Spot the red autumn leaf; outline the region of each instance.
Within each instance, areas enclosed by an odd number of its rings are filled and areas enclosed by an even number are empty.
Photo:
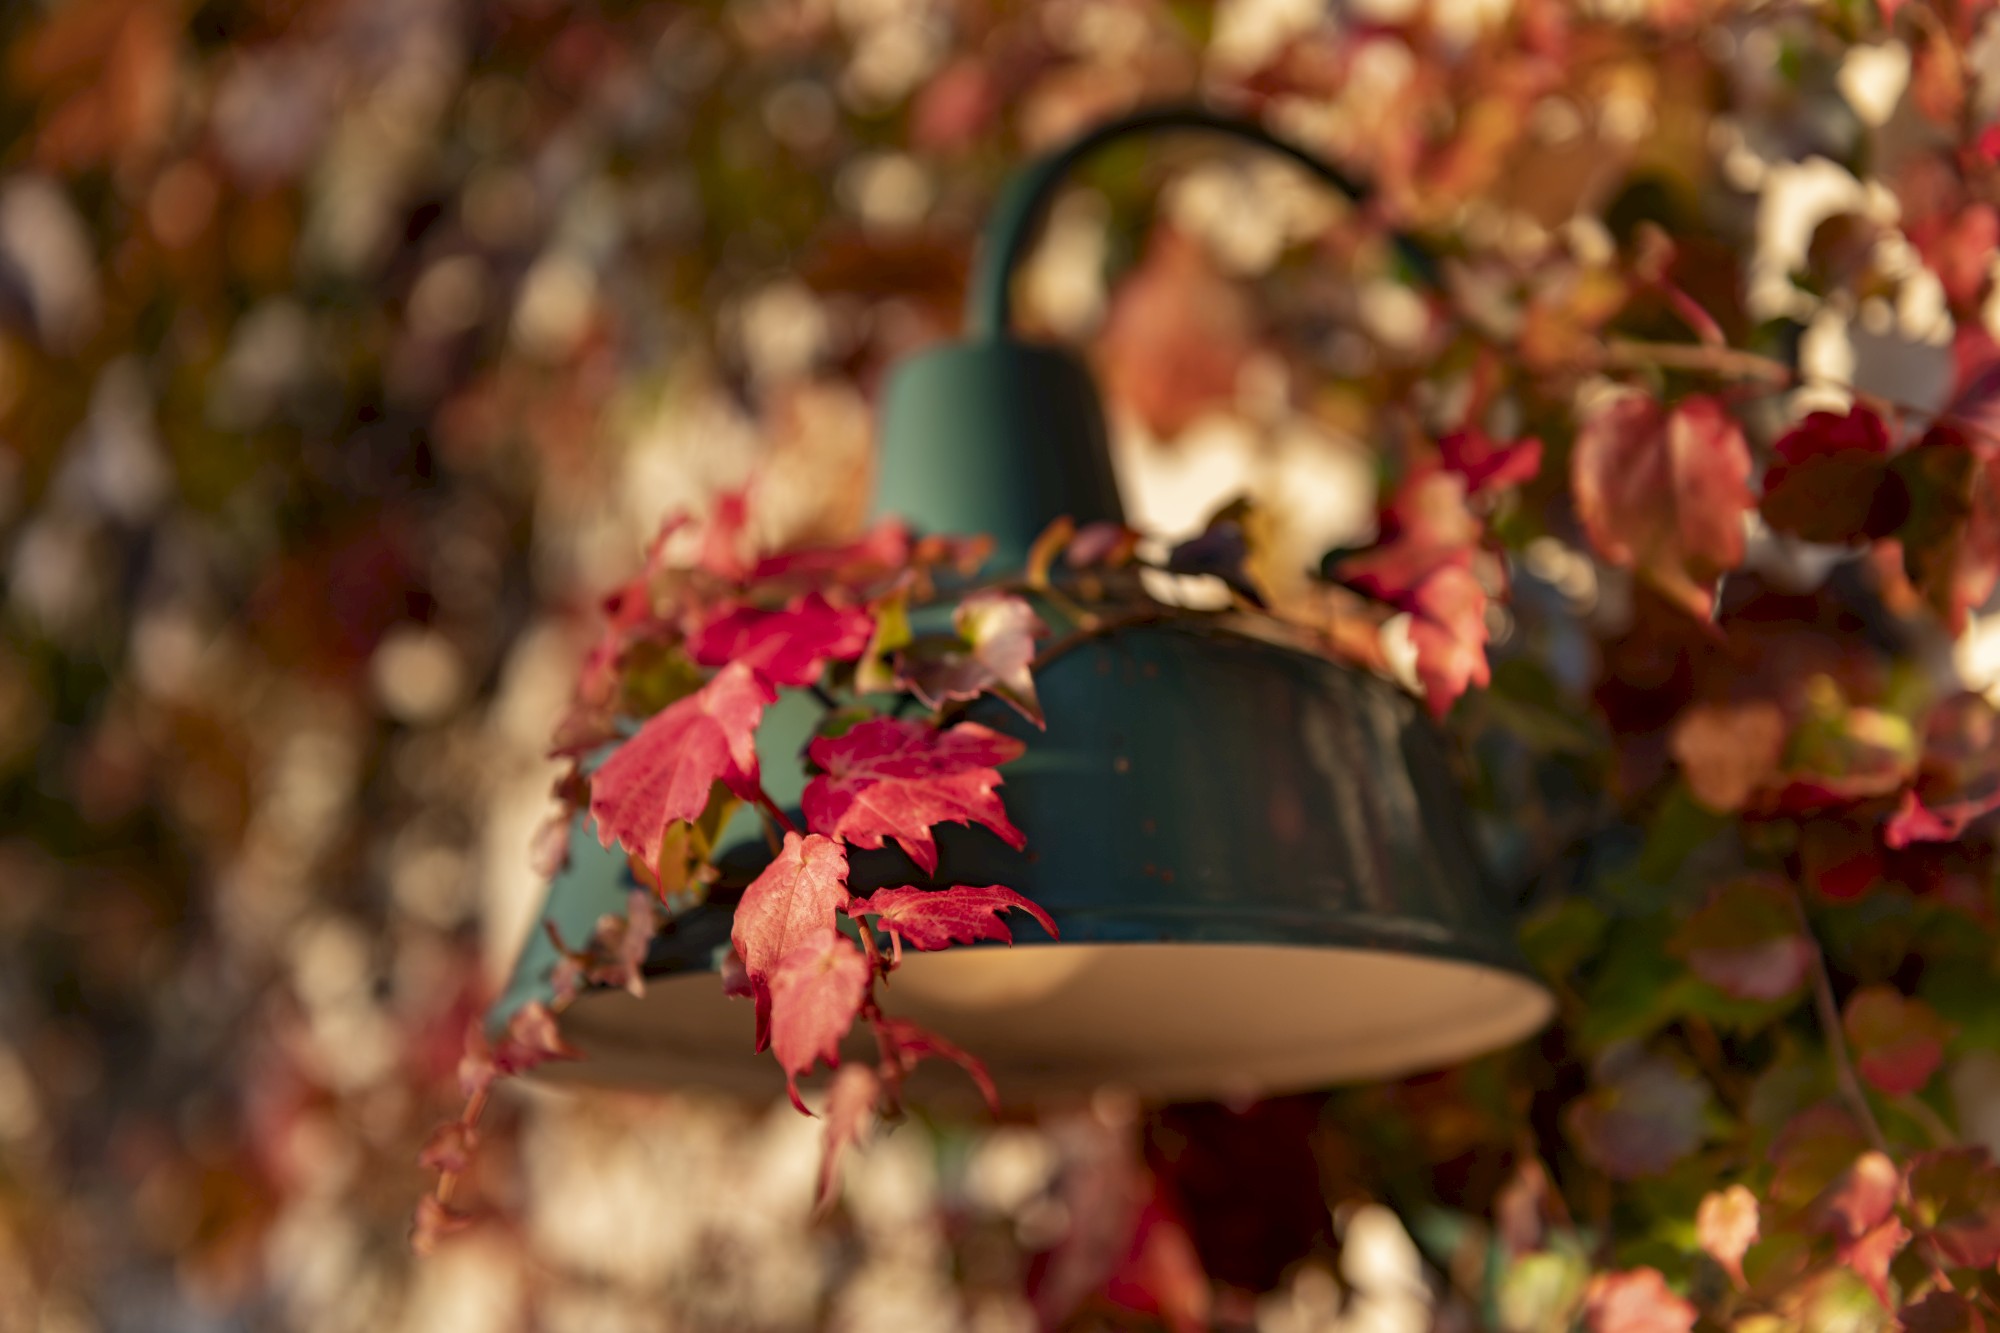
[[[1487,685],[1492,677],[1485,650],[1489,635],[1486,621],[1487,595],[1475,576],[1466,569],[1447,565],[1423,581],[1410,600],[1410,639],[1416,655],[1416,672],[1432,716],[1442,718],[1469,687]]]
[[[1814,412],[1780,439],[1774,448],[1778,456],[1766,473],[1760,511],[1771,528],[1815,542],[1836,543],[1879,539],[1895,532],[1909,515],[1910,496],[1901,478],[1890,465],[1890,438],[1881,417],[1864,405],[1845,414]]]
[[[1674,937],[1673,946],[1698,976],[1728,994],[1741,999],[1774,1001],[1801,991],[1813,957],[1813,946],[1799,931],[1788,884],[1771,877],[1746,877],[1719,884],[1703,907],[1689,918]]]
[[[839,1179],[839,1169],[849,1149],[859,1144],[872,1126],[883,1089],[880,1077],[872,1067],[865,1064],[849,1064],[838,1071],[829,1088],[824,1114],[826,1127],[815,1212],[823,1214],[831,1205]]]
[[[874,626],[873,617],[858,608],[833,606],[816,590],[796,599],[782,611],[739,606],[702,625],[687,638],[687,650],[695,662],[707,666],[740,664],[752,667],[773,685],[797,687],[815,684],[828,661],[853,660],[866,648]]]
[[[1704,1196],[1696,1212],[1696,1236],[1701,1249],[1720,1265],[1740,1290],[1746,1284],[1741,1260],[1760,1235],[1760,1217],[1756,1197],[1743,1185],[1737,1184]]]
[[[982,1060],[946,1039],[908,1020],[883,1016],[875,1021],[875,1030],[891,1052],[884,1069],[899,1079],[908,1074],[924,1058],[939,1058],[958,1064],[972,1079],[987,1105],[997,1113],[1000,1108],[997,1089]]]
[[[1134,1218],[1129,1247],[1105,1280],[1104,1297],[1112,1304],[1130,1312],[1160,1320],[1171,1333],[1195,1333],[1211,1327],[1212,1286],[1179,1208],[1156,1174],[1147,1173],[1146,1192]]]
[[[521,1073],[550,1061],[580,1059],[582,1055],[562,1038],[553,1013],[539,1000],[524,1004],[511,1016],[501,1040],[492,1053],[492,1064],[498,1074],[505,1076]]]
[[[1469,494],[1476,495],[1529,482],[1539,473],[1543,458],[1543,445],[1539,439],[1530,438],[1504,443],[1496,442],[1475,426],[1441,438],[1438,443],[1444,467],[1463,477]]]
[[[1705,1137],[1710,1095],[1707,1085],[1671,1059],[1633,1046],[1620,1046],[1609,1051],[1597,1062],[1591,1092],[1568,1107],[1569,1133],[1583,1157],[1619,1180],[1660,1175],[1698,1148]]]
[[[592,775],[590,809],[603,845],[617,844],[649,866],[657,866],[668,824],[698,819],[707,806],[713,785],[720,780],[747,797],[759,782],[754,730],[776,692],[746,664],[728,665],[699,690],[654,715]]]
[[[1667,596],[1699,618],[1710,616],[1716,579],[1742,561],[1746,543],[1741,517],[1753,504],[1748,485],[1752,459],[1740,429],[1716,399],[1691,396],[1667,413],[1651,398],[1628,394],[1596,412],[1579,428],[1572,457],[1572,482],[1579,515],[1594,548],[1611,563],[1636,570]]]
[[[1912,1221],[1948,1264],[1961,1267],[1992,1268],[2000,1258],[2000,1172],[1984,1147],[1972,1146],[1929,1152],[1910,1161],[1906,1174]]]
[[[1883,840],[1891,848],[1900,849],[1919,842],[1948,842],[1958,840],[1972,822],[2000,808],[2000,790],[1976,799],[1944,803],[1933,809],[1924,805],[1913,789],[1904,793],[1898,806],[1884,826]]]
[[[885,838],[895,838],[927,875],[937,869],[937,850],[930,831],[941,822],[981,824],[1017,850],[1025,845],[1024,835],[1009,821],[997,790],[1002,781],[995,767],[1018,757],[1025,748],[1019,741],[969,721],[941,730],[922,722],[878,718],[861,723],[842,736],[816,738],[807,754],[824,771],[807,785],[802,808],[811,830],[862,848],[880,848]]]
[[[1340,582],[1366,595],[1408,611],[1411,599],[1428,579],[1446,567],[1469,569],[1483,532],[1479,519],[1468,509],[1466,483],[1463,477],[1435,466],[1415,470],[1378,513],[1379,539],[1374,547],[1343,560],[1335,571]]]
[[[779,854],[747,888],[736,910],[731,935],[732,946],[742,962],[757,1005],[757,1049],[762,1050],[771,1041],[772,980],[782,960],[801,947],[821,945],[825,935],[836,932],[836,911],[848,899],[846,851],[840,843],[820,835],[787,833]]]
[[[770,1048],[787,1075],[789,1095],[801,1113],[806,1110],[796,1088],[797,1078],[810,1072],[817,1061],[837,1068],[841,1042],[849,1032],[868,993],[871,971],[867,958],[846,938],[831,928],[786,953],[770,976]]]
[[[1820,1203],[1820,1229],[1835,1237],[1837,1261],[1856,1272],[1884,1305],[1892,1307],[1888,1291],[1888,1264],[1910,1237],[1895,1211],[1901,1187],[1901,1173],[1893,1161],[1880,1151],[1867,1151],[1856,1158]]]
[[[1861,1076],[1883,1093],[1893,1096],[1911,1094],[1923,1089],[1942,1062],[1944,1042],[1952,1030],[1921,1000],[1905,997],[1890,986],[1873,985],[1851,994],[1843,1012],[1843,1027]]]
[[[1698,1316],[1695,1306],[1672,1291],[1657,1268],[1644,1267],[1621,1272],[1601,1273],[1592,1278],[1584,1300],[1584,1321],[1589,1333],[1690,1333]]]
[[[937,709],[948,701],[966,701],[993,690],[1039,727],[1043,722],[1031,675],[1036,639],[1047,634],[1047,628],[1024,598],[988,589],[969,596],[955,609],[953,623],[962,646],[912,666],[909,685],[927,707]]]
[[[1019,909],[1031,915],[1053,939],[1059,936],[1054,922],[1041,907],[1010,889],[996,885],[926,889],[914,887],[885,888],[864,899],[851,900],[845,909],[853,917],[873,916],[890,933],[898,959],[903,942],[920,951],[940,950],[955,942],[964,944],[988,939],[1012,944],[1011,930],[1001,917],[1008,909]]]

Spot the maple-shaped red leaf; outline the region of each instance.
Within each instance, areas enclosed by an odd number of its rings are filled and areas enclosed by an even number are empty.
[[[1025,836],[1009,821],[997,790],[1002,781],[995,767],[1018,757],[1025,748],[1019,741],[970,721],[942,730],[921,722],[879,718],[863,722],[841,736],[815,739],[807,754],[825,772],[813,778],[804,792],[802,809],[811,830],[862,848],[880,848],[885,838],[895,838],[927,875],[937,869],[937,852],[930,829],[942,822],[981,824],[1017,850],[1025,845]]]
[[[1599,1274],[1592,1278],[1584,1300],[1584,1324],[1590,1333],[1690,1333],[1698,1317],[1695,1306],[1668,1287],[1664,1276],[1655,1268],[1643,1267],[1631,1270]]]
[[[769,1045],[787,1076],[790,1099],[802,1113],[807,1113],[795,1081],[822,1061],[830,1067],[839,1066],[839,1047],[859,1013],[869,989],[871,969],[866,957],[845,937],[829,926],[820,935],[799,945],[782,958],[769,978],[770,1010]]]
[[[1849,997],[1843,1012],[1843,1029],[1855,1056],[1858,1071],[1873,1087],[1891,1096],[1911,1094],[1924,1088],[1943,1060],[1943,1045],[1952,1031],[1923,1000],[1906,997],[1887,984],[1861,988]]]
[[[1483,532],[1483,525],[1467,506],[1467,480],[1455,473],[1433,465],[1415,469],[1378,513],[1379,539],[1372,548],[1341,560],[1334,573],[1340,582],[1365,595],[1406,610],[1417,591],[1440,570],[1449,567],[1469,569]]]
[[[1475,576],[1463,567],[1445,566],[1427,577],[1410,598],[1410,639],[1416,655],[1416,672],[1432,716],[1442,718],[1466,689],[1490,683],[1490,668],[1485,651],[1488,638],[1486,615],[1488,597]]]
[[[1730,880],[1717,886],[1704,906],[1687,920],[1673,939],[1674,950],[1684,957],[1696,975],[1730,995],[1743,999],[1773,1001],[1798,993],[1803,988],[1813,958],[1812,945],[1799,931],[1789,886],[1776,878],[1759,876]]]
[[[863,609],[835,606],[816,590],[795,599],[781,611],[740,605],[698,627],[687,639],[688,653],[699,665],[741,664],[753,668],[773,685],[797,687],[815,684],[829,661],[853,660],[866,648],[874,627],[873,618]]]
[[[924,1058],[939,1058],[957,1064],[971,1077],[987,1105],[997,1113],[999,1109],[997,1089],[982,1061],[950,1041],[908,1020],[883,1016],[875,1021],[875,1030],[886,1046],[885,1071],[898,1080],[905,1076]]]
[[[865,1064],[849,1064],[839,1069],[830,1086],[824,1110],[826,1125],[815,1212],[823,1214],[830,1208],[839,1179],[839,1169],[848,1150],[861,1142],[873,1124],[883,1091],[881,1079],[873,1067]]]
[[[1704,1196],[1696,1212],[1696,1233],[1699,1246],[1722,1267],[1740,1290],[1746,1284],[1741,1260],[1760,1236],[1760,1216],[1756,1196],[1742,1184],[1736,1184]]]
[[[880,889],[867,898],[850,900],[845,909],[854,918],[874,916],[880,926],[890,932],[897,960],[903,943],[921,951],[939,950],[952,944],[991,940],[1012,944],[1012,933],[1001,914],[1012,908],[1029,913],[1053,939],[1060,937],[1054,922],[1041,907],[1012,890],[998,885],[930,889],[906,887]]]
[[[1037,726],[1044,725],[1031,673],[1036,641],[1049,631],[1024,598],[989,589],[967,597],[954,611],[953,624],[962,646],[909,665],[909,685],[926,706],[935,709],[950,701],[966,701],[990,691],[998,694]]]
[[[1753,503],[1748,484],[1752,459],[1740,429],[1718,400],[1696,395],[1666,412],[1651,398],[1635,394],[1617,398],[1585,420],[1578,432],[1572,457],[1572,483],[1578,512],[1594,549],[1612,563],[1636,570],[1664,594],[1699,618],[1711,615],[1714,581],[1742,561],[1745,550],[1743,516]]]
[[[836,912],[847,899],[848,863],[843,845],[818,834],[786,833],[780,853],[747,888],[735,912],[730,942],[742,962],[757,1005],[757,1049],[762,1050],[772,1039],[772,981],[781,962],[800,947],[823,947],[825,935],[836,934]]]
[[[1864,405],[1845,413],[1814,412],[1776,442],[1776,459],[1766,473],[1760,511],[1771,528],[1815,542],[1836,543],[1878,539],[1894,533],[1910,514],[1910,495],[1901,477],[1890,465],[1890,435],[1880,416]]]
[[[1497,442],[1476,426],[1447,435],[1437,442],[1444,467],[1463,477],[1469,494],[1478,495],[1528,482],[1539,473],[1543,457],[1543,445],[1539,439],[1529,438],[1503,443]]]
[[[666,829],[672,822],[697,820],[707,806],[714,783],[721,781],[746,798],[756,790],[759,774],[754,732],[775,691],[746,664],[728,665],[699,690],[654,715],[592,775],[590,809],[603,845],[617,844],[649,866],[657,866]]]

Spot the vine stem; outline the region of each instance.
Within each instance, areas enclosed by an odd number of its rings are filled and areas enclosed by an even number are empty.
[[[1833,1061],[1836,1084],[1843,1098],[1857,1117],[1872,1147],[1887,1156],[1889,1152],[1887,1140],[1874,1114],[1856,1072],[1847,1044],[1823,949],[1794,885],[1792,904],[1798,924],[1810,946],[1815,1011]]]
[[[754,804],[779,826],[784,832],[797,835],[802,832],[777,804],[760,783],[756,790]]]

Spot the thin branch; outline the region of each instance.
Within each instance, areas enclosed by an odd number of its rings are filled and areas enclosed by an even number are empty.
[[[1886,1155],[1889,1151],[1887,1141],[1856,1073],[1847,1044],[1823,949],[1806,912],[1795,885],[1792,894],[1792,904],[1799,927],[1810,946],[1815,1012],[1833,1061],[1837,1087],[1850,1109],[1857,1117],[1872,1147]]]

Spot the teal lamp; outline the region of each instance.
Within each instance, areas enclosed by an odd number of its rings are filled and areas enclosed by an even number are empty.
[[[1004,1097],[1024,1102],[1074,1096],[1108,1084],[1157,1099],[1240,1098],[1405,1074],[1454,1062],[1523,1038],[1548,1020],[1553,1002],[1517,954],[1510,918],[1483,865],[1443,741],[1402,690],[1369,674],[1253,635],[1161,623],[1111,633],[1057,659],[1036,677],[1048,727],[1040,733],[989,700],[972,715],[1027,742],[1026,755],[1004,769],[1004,799],[1030,850],[1013,851],[982,830],[941,825],[939,883],[1007,884],[1039,902],[1059,924],[1060,944],[1024,923],[1014,945],[906,955],[883,1003],[985,1058]],[[1352,198],[1359,192],[1326,164],[1254,126],[1196,110],[1168,109],[1107,123],[1030,166],[1010,184],[995,213],[972,284],[968,340],[917,355],[894,372],[884,401],[878,510],[930,531],[992,534],[1000,567],[1019,567],[1036,535],[1063,514],[1081,523],[1122,518],[1101,407],[1088,369],[1067,350],[1020,341],[1009,333],[1009,280],[1056,188],[1076,161],[1111,139],[1170,129],[1221,133],[1286,155]],[[671,923],[649,956],[647,997],[587,992],[564,1014],[563,1031],[588,1059],[550,1069],[583,1081],[655,1088],[697,1086],[772,1097],[784,1086],[774,1060],[754,1053],[751,1006],[725,997],[715,970],[729,937],[734,893],[768,853],[747,823],[719,890]],[[623,861],[578,827],[570,867],[550,887],[545,913],[568,940],[584,939],[600,915],[621,911],[631,883]],[[796,759],[821,711],[804,696],[783,699],[767,713],[760,740],[773,799],[796,808],[803,782]],[[547,993],[553,949],[537,931],[493,1017]],[[925,882],[894,849],[854,855],[854,885]]]

